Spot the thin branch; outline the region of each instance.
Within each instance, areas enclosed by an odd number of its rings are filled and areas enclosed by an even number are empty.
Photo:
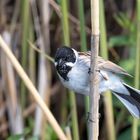
[[[36,51],[39,53],[41,53],[41,55],[42,55],[46,58],[53,63],[54,63],[54,59],[48,55],[43,51],[38,48],[32,43],[29,41],[28,42],[30,46],[31,47]]]
[[[35,100],[38,104],[44,113],[49,122],[58,136],[61,140],[67,140],[67,139],[64,133],[56,120],[49,109],[44,102],[40,96],[38,92],[29,78],[19,63],[16,58],[11,51],[7,45],[4,41],[0,35],[0,46],[6,55],[9,59],[19,75],[28,89],[29,89],[30,92],[28,93],[31,93]]]

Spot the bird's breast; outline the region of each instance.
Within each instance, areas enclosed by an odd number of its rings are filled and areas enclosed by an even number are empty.
[[[67,81],[66,81],[63,79],[61,79],[61,80],[64,85],[65,86],[70,89],[78,93],[87,94],[89,93],[89,73],[88,75],[89,68],[87,67],[73,67],[69,72],[67,76],[69,80]]]

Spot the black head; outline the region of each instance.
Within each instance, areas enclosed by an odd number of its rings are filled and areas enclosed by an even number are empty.
[[[61,76],[62,77],[66,80],[68,80],[67,73],[68,75],[68,73],[74,65],[74,64],[76,61],[77,54],[75,50],[65,46],[63,47],[62,47],[58,49],[57,50],[55,56],[55,65],[58,72]]]

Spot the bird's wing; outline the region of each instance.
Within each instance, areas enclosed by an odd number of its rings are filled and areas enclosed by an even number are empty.
[[[98,67],[100,70],[104,70],[109,71],[113,73],[125,75],[132,77],[131,75],[127,73],[124,69],[112,62],[107,60],[105,60],[101,57],[98,57]]]
[[[112,62],[107,60],[105,60],[101,57],[99,55],[98,60],[98,68],[99,70],[103,70],[118,74],[126,75],[132,77],[131,75],[127,73],[124,69]],[[90,60],[91,52],[89,51],[87,52],[78,52],[78,54],[84,58],[86,58],[85,62],[86,60],[89,64]]]

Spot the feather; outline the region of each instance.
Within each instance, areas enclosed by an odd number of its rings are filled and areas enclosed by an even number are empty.
[[[127,73],[124,69],[112,62],[107,60],[105,60],[101,57],[99,55],[98,60],[98,68],[99,70],[103,70],[114,73],[119,74],[120,74],[132,77],[131,75]],[[81,56],[83,59],[83,61],[87,61],[84,63],[88,63],[89,67],[90,65],[90,60],[91,52],[89,51],[87,52],[78,52],[80,58]]]
[[[130,94],[123,93],[116,91],[112,91],[117,98],[123,103],[133,116],[138,117],[136,118],[140,118],[140,91],[124,83],[123,84],[125,88],[126,88],[129,93]]]
[[[125,106],[134,117],[139,118],[140,118],[140,104],[134,100],[131,96],[117,93],[115,92],[112,93],[125,105]]]

